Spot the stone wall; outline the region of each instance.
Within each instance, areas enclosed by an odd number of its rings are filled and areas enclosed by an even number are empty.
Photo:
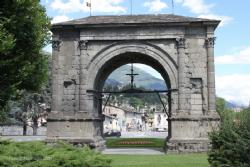
[[[18,135],[22,136],[23,134],[23,127],[21,126],[0,126],[0,136],[20,136]],[[47,128],[45,127],[39,127],[37,131],[37,135],[39,136],[40,135],[45,136],[46,134]],[[31,127],[27,127],[27,135],[32,135],[33,133],[33,131]]]

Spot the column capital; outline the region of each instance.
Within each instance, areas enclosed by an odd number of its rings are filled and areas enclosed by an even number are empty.
[[[185,48],[186,44],[185,46],[186,42],[186,39],[184,38],[176,38],[176,44],[177,48]]]
[[[205,39],[205,44],[207,48],[213,48],[215,43],[216,37],[209,37]]]
[[[87,50],[87,45],[88,41],[86,40],[81,40],[78,42],[80,50]]]
[[[60,47],[62,46],[62,41],[60,40],[52,40],[52,46],[53,50],[60,51]]]

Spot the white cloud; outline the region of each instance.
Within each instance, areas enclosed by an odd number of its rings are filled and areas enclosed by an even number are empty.
[[[151,67],[147,65],[143,64],[135,63],[134,66],[141,69],[150,74],[159,79],[162,79],[163,81],[163,79],[160,73]]]
[[[81,4],[80,0],[70,0],[66,2],[64,2],[61,0],[55,0],[50,4],[52,5],[50,5],[52,9],[57,10],[63,13],[76,12],[77,12],[82,9],[84,5],[82,4]]]
[[[250,64],[250,46],[246,48],[245,48],[240,51],[237,52],[230,55],[227,55],[215,57],[215,63],[218,64]]]
[[[238,104],[242,104],[246,106],[250,105],[249,104],[250,98],[250,83],[249,85],[250,79],[250,74],[231,74],[233,75],[216,76],[216,94],[220,97],[222,97],[229,101],[237,102]]]
[[[83,0],[83,2],[82,2],[79,0],[68,0],[65,2],[61,0],[53,0],[53,1],[50,5],[50,6],[52,9],[57,10],[62,13],[66,13],[83,12],[89,12],[89,7],[86,6],[86,3],[91,1],[87,0]],[[126,12],[126,9],[120,5],[123,1],[124,0],[91,0],[92,11],[94,12],[111,13],[122,13]]]
[[[220,20],[221,20],[221,24],[220,22],[219,26],[223,26],[228,24],[234,19],[232,17],[219,15],[211,14],[202,14],[197,17],[202,18],[211,19]]]
[[[60,15],[55,17],[54,17],[51,22],[53,25],[53,23],[57,23],[67,21],[71,19],[65,15]]]
[[[168,5],[164,2],[163,2],[160,0],[151,0],[153,1],[148,1],[143,4],[144,7],[148,7],[150,12],[159,12],[163,9],[168,7]]]
[[[210,8],[214,6],[213,4],[204,4],[206,3],[202,0],[177,0],[174,2],[181,3],[182,3],[182,6],[189,8],[189,10],[193,13],[197,14],[201,14],[210,13]]]
[[[174,2],[179,3],[181,3],[183,7],[187,7],[190,11],[191,12],[198,15],[199,19],[200,18],[212,19],[221,20],[221,23],[219,25],[220,27],[226,25],[232,21],[233,19],[232,17],[221,15],[214,14],[211,10],[211,8],[215,5],[213,4],[206,4],[204,0],[177,0]]]

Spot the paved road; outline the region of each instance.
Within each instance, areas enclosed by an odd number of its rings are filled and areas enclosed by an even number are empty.
[[[168,134],[168,132],[153,132],[149,131],[147,132],[142,132],[138,131],[140,132],[121,132],[121,138],[166,138]]]
[[[0,136],[0,138],[5,139],[10,139],[14,141],[22,142],[23,141],[41,141],[46,139],[46,136]]]
[[[121,138],[166,138],[167,134],[167,132],[122,132],[121,135],[122,135]],[[46,136],[0,136],[0,138],[5,139],[10,139],[16,141],[41,141],[46,139]]]
[[[165,154],[162,149],[155,149],[151,148],[153,149],[147,148],[118,148],[114,149],[106,149],[103,151],[101,152],[104,154],[113,154],[117,155],[121,154],[125,155],[123,154],[134,155],[161,155]]]

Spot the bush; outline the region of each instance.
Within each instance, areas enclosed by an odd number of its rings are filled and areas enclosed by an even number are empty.
[[[0,139],[0,166],[3,167],[62,167],[110,167],[111,160],[97,152],[88,148],[89,147],[79,148],[75,147],[72,145],[62,142],[60,142],[50,146],[45,144],[44,142],[19,142],[1,141]]]
[[[219,130],[213,131],[210,135],[211,142],[212,146],[211,150],[209,152],[209,159],[208,157],[209,162],[212,167],[250,167],[250,109],[246,109],[239,113],[235,113],[231,111],[225,109],[224,112],[219,112],[221,119],[221,124]]]

